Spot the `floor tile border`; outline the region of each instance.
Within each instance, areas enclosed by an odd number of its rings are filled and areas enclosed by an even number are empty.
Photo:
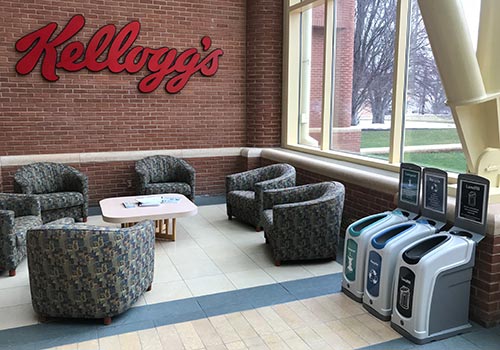
[[[56,320],[46,323],[4,330],[0,331],[0,349],[36,349],[52,347],[86,341],[99,338],[157,327],[219,315],[279,304],[331,294],[340,293],[342,273],[321,276],[308,278],[237,290],[143,306],[132,308],[123,314],[113,318],[113,323],[109,326],[100,325],[98,320]]]

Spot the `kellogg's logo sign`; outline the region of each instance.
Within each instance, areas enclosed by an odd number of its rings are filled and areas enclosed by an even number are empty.
[[[41,74],[48,81],[58,81],[57,69],[61,69],[71,72],[87,69],[94,72],[98,72],[107,69],[115,74],[124,71],[131,73],[136,73],[146,66],[150,73],[139,82],[138,88],[141,92],[149,93],[155,90],[167,76],[173,75],[167,79],[165,86],[166,91],[173,94],[177,93],[184,88],[191,76],[198,72],[207,77],[213,76],[217,72],[219,65],[219,57],[223,55],[222,49],[214,49],[203,58],[196,48],[190,48],[180,53],[174,48],[161,47],[157,49],[133,45],[140,32],[140,24],[137,20],[130,22],[117,32],[116,28],[112,23],[102,27],[95,33],[85,46],[82,42],[72,41],[61,47],[65,43],[77,34],[85,26],[85,18],[81,15],[74,15],[58,35],[52,38],[58,24],[54,22],[26,35],[17,41],[15,47],[17,51],[27,53],[16,63],[16,71],[23,75],[31,73],[41,59]],[[202,52],[207,52],[211,47],[211,38],[206,36],[201,39]]]

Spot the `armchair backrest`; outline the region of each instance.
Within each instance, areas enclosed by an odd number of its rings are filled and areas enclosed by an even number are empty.
[[[260,178],[258,182],[275,179],[288,174],[292,174],[295,175],[295,168],[289,164],[281,163],[279,164],[274,164],[260,168],[256,169],[259,173]]]
[[[99,318],[116,315],[129,308],[140,296],[152,282],[154,266],[154,248],[155,238],[153,221],[143,221],[129,228],[120,228],[75,224],[49,224],[28,231],[27,238],[28,266],[33,307],[37,313],[61,317],[82,317]],[[64,298],[63,304],[54,294]],[[78,293],[71,292],[78,287]]]
[[[172,182],[178,181],[186,177],[185,174],[189,165],[182,159],[171,156],[156,155],[144,158],[136,162],[136,169],[139,174],[147,173],[149,177],[149,182],[153,183]]]
[[[24,193],[40,194],[64,191],[66,186],[65,174],[78,171],[74,168],[65,164],[45,162],[40,162],[23,166],[17,170],[14,176],[16,191]],[[29,185],[29,189],[25,188]]]

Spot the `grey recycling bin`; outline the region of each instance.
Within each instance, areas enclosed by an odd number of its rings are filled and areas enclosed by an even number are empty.
[[[421,344],[461,333],[472,326],[468,323],[468,315],[470,287],[474,262],[475,242],[467,237],[447,233],[443,233],[421,239],[405,249],[400,256],[396,266],[396,281],[393,296],[394,308],[391,320],[391,326],[406,337],[416,343]]]
[[[356,301],[361,303],[363,298],[366,254],[368,246],[373,236],[382,230],[390,226],[407,221],[408,221],[408,214],[398,210],[394,210],[368,216],[357,221],[349,226],[346,231],[344,250],[344,259],[343,272],[342,289],[344,293]]]
[[[393,296],[394,308],[391,320],[391,326],[404,336],[416,343],[421,344],[449,337],[466,331],[471,328],[468,320],[470,289],[475,256],[476,244],[482,240],[486,231],[489,187],[489,181],[481,177],[468,174],[460,174],[458,178],[455,211],[455,224],[449,231],[419,240],[405,248],[398,258],[396,269],[396,279]]]
[[[373,315],[382,320],[387,321],[391,319],[394,276],[397,261],[402,249],[413,242],[419,239],[430,235],[436,233],[436,227],[425,220],[418,220],[416,221],[410,221],[389,227],[373,236],[367,252],[367,258],[365,270],[365,288],[363,298],[363,306]]]

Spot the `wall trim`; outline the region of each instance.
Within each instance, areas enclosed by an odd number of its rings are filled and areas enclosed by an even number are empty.
[[[199,158],[218,157],[241,156],[243,151],[247,148],[237,147],[232,147],[228,148],[214,148],[192,149],[159,150],[137,151],[111,152],[68,153],[62,154],[38,154],[10,156],[0,156],[0,167],[15,166],[20,166],[36,162],[80,163],[95,163],[126,161],[135,161],[151,155],[169,155],[181,158]]]

